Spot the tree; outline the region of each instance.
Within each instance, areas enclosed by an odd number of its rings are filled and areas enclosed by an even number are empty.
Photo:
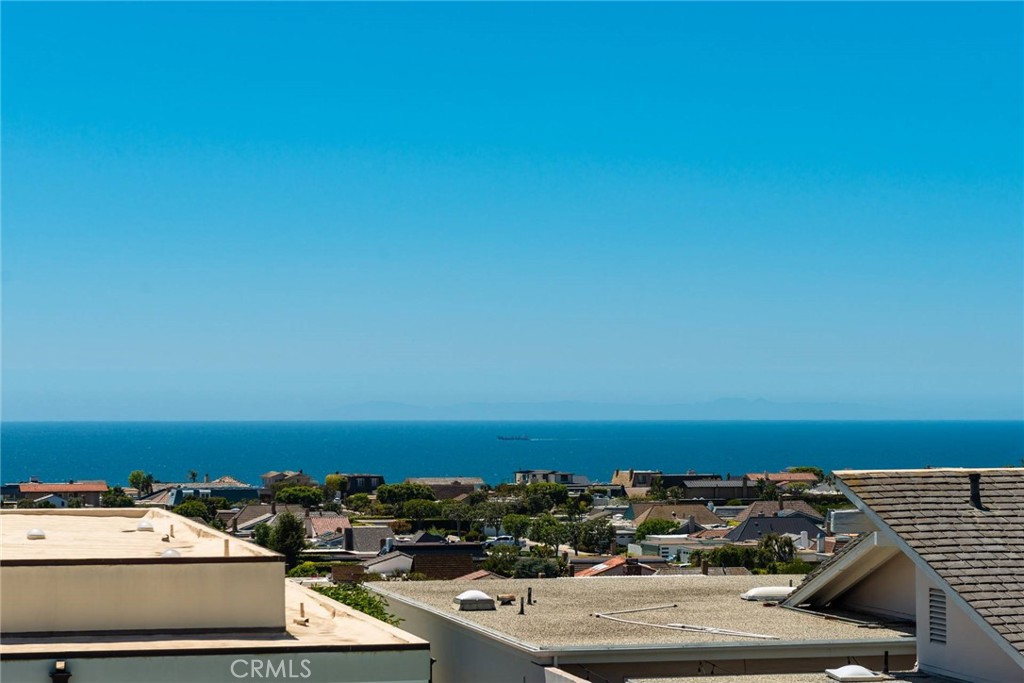
[[[648,519],[639,525],[636,529],[635,537],[637,541],[643,541],[647,536],[654,535],[658,535],[671,534],[679,529],[679,524],[675,521],[664,519]]]
[[[758,544],[758,551],[760,564],[765,565],[775,562],[785,563],[794,560],[796,549],[792,538],[788,536],[781,536],[777,534],[769,533],[762,537]]]
[[[568,489],[563,485],[552,482],[535,482],[526,486],[525,493],[525,497],[539,496],[543,496],[549,499],[550,503],[548,509],[552,507],[564,504],[568,498]]]
[[[344,493],[347,489],[348,481],[346,477],[338,473],[329,474],[325,477],[324,490],[324,496],[326,500],[333,500],[338,493]]]
[[[389,505],[400,505],[409,500],[417,499],[430,500],[434,500],[435,496],[433,491],[430,487],[423,484],[415,483],[401,483],[399,484],[384,484],[377,488],[376,492],[377,500],[382,503]]]
[[[291,486],[280,489],[274,498],[278,502],[286,504],[298,504],[308,508],[316,506],[323,502],[323,493],[319,488],[306,486]]]
[[[757,480],[756,486],[760,500],[777,500],[779,496],[778,488],[776,483],[764,478]]]
[[[198,472],[191,468],[188,472],[188,480],[194,484],[197,480],[198,476]]]
[[[489,555],[482,565],[484,569],[509,577],[514,575],[516,566],[520,558],[520,547],[512,545],[495,545]]]
[[[80,508],[84,507],[84,499],[78,496],[74,496],[67,499],[67,508]]]
[[[351,509],[360,512],[365,512],[371,507],[371,501],[369,495],[364,493],[359,493],[349,496],[346,500],[346,506]]]
[[[144,492],[146,477],[146,473],[142,470],[133,470],[128,477],[128,482],[130,487],[134,488],[142,495]]]
[[[47,508],[54,508],[58,507],[52,502],[43,500],[45,501],[37,501],[34,506],[36,509]]]
[[[587,552],[606,552],[610,547],[615,536],[615,532],[610,522],[606,519],[594,519],[582,522],[582,528],[579,542],[581,549]]]
[[[328,597],[390,625],[397,626],[402,620],[387,612],[388,604],[386,599],[358,584],[340,584],[335,586],[323,587],[316,587],[315,590]]]
[[[537,543],[554,548],[557,552],[557,546],[565,540],[566,536],[566,532],[564,526],[555,517],[548,513],[539,516],[532,521],[529,530],[529,539]]]
[[[461,527],[463,522],[470,521],[472,514],[472,510],[470,506],[460,501],[452,500],[445,500],[440,503],[440,514],[444,519],[456,522],[456,533],[461,536]]]
[[[433,501],[418,499],[407,500],[402,506],[403,515],[419,522],[431,517],[436,517],[438,513],[438,504]]]
[[[552,559],[548,559],[535,557],[522,557],[517,562],[514,571],[514,578],[537,578],[539,575],[545,578],[551,578],[558,577],[560,573],[558,563]]]
[[[34,501],[28,498],[24,498],[17,501],[16,507],[19,509],[31,509],[37,507]]]
[[[531,521],[529,517],[525,515],[515,514],[508,514],[502,520],[501,525],[506,532],[512,536],[517,541],[528,533]]]
[[[389,526],[394,534],[399,535],[408,534],[412,529],[412,525],[408,520],[402,519],[397,519],[390,522]]]
[[[102,507],[134,507],[134,500],[124,492],[121,486],[109,487],[106,493],[102,493],[100,502]]]
[[[661,476],[659,475],[654,477],[648,492],[648,498],[655,500],[664,500],[668,497]]]
[[[252,536],[252,540],[258,545],[269,548],[272,531],[271,527],[266,522],[259,522],[254,528]]]
[[[300,554],[306,545],[304,524],[302,520],[289,512],[285,512],[278,515],[272,530],[270,540],[270,548],[275,551],[285,556],[288,570],[297,565]]]
[[[210,519],[208,508],[200,500],[193,497],[189,497],[172,509],[173,513],[186,517],[198,517],[208,522]]]
[[[787,471],[793,473],[810,473],[814,474],[819,482],[825,479],[825,473],[821,468],[813,466],[797,466],[795,467],[789,467]]]
[[[497,528],[506,514],[510,511],[505,504],[492,501],[488,501],[476,507],[475,511],[475,516],[483,521],[484,526]]]

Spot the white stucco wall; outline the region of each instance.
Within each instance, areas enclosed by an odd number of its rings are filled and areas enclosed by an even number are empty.
[[[930,642],[928,630],[929,616],[929,588],[941,588],[919,570],[916,579],[917,629],[917,641],[919,665],[922,671],[949,676],[974,683],[1007,683],[1011,681],[1024,681],[1024,668],[1016,662],[994,642],[991,636],[985,632],[949,597],[947,588],[946,610],[947,636],[945,645]]]
[[[839,604],[843,607],[856,611],[886,617],[905,618],[913,621],[916,617],[915,591],[917,571],[912,561],[903,553],[898,553],[871,573],[840,599]]]
[[[0,633],[123,630],[228,628],[284,628],[284,562],[257,562],[182,564],[167,562],[147,565],[129,564],[51,566],[11,566],[0,568]],[[250,591],[246,599],[239,600],[238,586]]]
[[[262,683],[268,681],[290,681],[304,683],[426,683],[430,676],[429,652],[425,650],[408,651],[354,652],[302,652],[271,654],[250,654],[98,658],[64,658],[73,683],[137,683],[141,680],[151,683],[180,683],[184,681],[208,683]],[[23,683],[50,683],[49,672],[53,670],[54,659],[17,661],[0,661],[0,677],[4,681]]]

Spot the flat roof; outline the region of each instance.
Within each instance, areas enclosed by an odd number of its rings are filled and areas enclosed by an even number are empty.
[[[163,552],[173,548],[182,556],[166,562],[192,559],[239,559],[279,561],[280,556],[269,550],[236,538],[167,511],[153,508],[80,508],[76,509],[29,509],[0,511],[0,562],[7,566],[22,564],[61,564],[95,561],[113,561],[160,560]],[[34,527],[43,530],[47,538],[39,540],[29,540],[26,533]],[[138,524],[145,520],[152,524],[154,531],[138,531]],[[225,558],[225,540],[229,555]],[[173,524],[174,537],[169,536]]]
[[[245,653],[287,651],[352,651],[414,649],[427,649],[429,644],[421,639],[327,598],[290,580],[285,580],[286,631],[277,633],[235,634],[228,633],[204,634],[98,635],[54,637],[37,636],[25,637],[4,637],[0,650],[3,659],[35,659],[48,657],[129,656],[153,656]],[[300,618],[300,608],[309,620],[307,627],[293,621]]]
[[[687,677],[657,678],[626,678],[627,683],[836,683],[835,679],[831,678],[823,672],[817,673],[775,674],[737,674],[707,675]],[[891,672],[884,683],[950,683],[953,679],[916,672]]]
[[[392,600],[409,603],[477,629],[536,648],[544,649],[706,644],[713,643],[762,644],[789,642],[885,640],[902,638],[913,644],[913,627],[867,627],[857,623],[741,600],[739,596],[753,587],[799,585],[802,575],[703,576],[669,576],[538,579],[511,579],[488,581],[485,588],[490,595],[514,593],[518,598],[513,606],[500,606],[494,611],[457,611],[452,599],[467,588],[480,589],[481,583],[469,581],[372,583],[367,586]],[[677,623],[767,635],[777,640],[758,639],[726,634],[658,628],[671,623]],[[665,605],[670,607],[612,615],[638,623],[623,623],[593,616],[597,614]],[[518,597],[525,596],[531,587],[536,604],[525,606],[526,615],[519,615]]]

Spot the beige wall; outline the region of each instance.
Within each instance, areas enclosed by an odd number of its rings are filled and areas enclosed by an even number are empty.
[[[72,675],[72,683],[181,683],[238,683],[276,681],[293,681],[304,683],[426,683],[430,676],[429,652],[425,650],[371,652],[301,652],[274,654],[250,654],[67,659],[67,669]],[[47,683],[54,659],[0,662],[0,677],[3,681]],[[256,673],[264,675],[255,677],[250,660],[258,660]],[[269,661],[273,676],[266,676]]]
[[[284,562],[178,563],[170,562],[155,564],[119,564],[48,566],[8,566],[0,569],[0,633],[163,629],[248,628],[284,628]]]
[[[1016,662],[1003,650],[947,595],[946,603],[947,637],[945,644],[931,643],[928,634],[929,612],[929,588],[940,588],[939,584],[934,583],[922,572],[918,571],[916,584],[917,600],[917,633],[918,655],[921,670],[977,683],[1004,683],[1024,680],[1024,668]]]
[[[886,617],[893,617],[914,620],[916,613],[915,591],[916,569],[912,561],[903,553],[898,553],[867,576],[839,600],[839,606],[859,612]]]

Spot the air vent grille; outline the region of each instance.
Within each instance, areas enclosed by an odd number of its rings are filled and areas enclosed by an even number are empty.
[[[928,603],[929,615],[929,642],[934,643],[946,644],[947,639],[946,596],[941,590],[933,588],[929,588],[929,599]]]

